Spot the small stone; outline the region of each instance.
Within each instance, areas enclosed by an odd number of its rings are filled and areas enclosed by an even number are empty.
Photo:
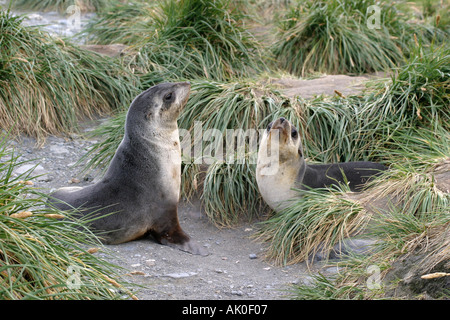
[[[197,275],[197,273],[193,272],[185,273],[187,272],[180,272],[182,273],[177,273],[165,274],[164,277],[168,277],[176,279],[189,277],[192,276]]]
[[[51,145],[53,146],[50,146],[50,151],[51,153],[60,154],[64,154],[69,153],[69,150],[66,148],[62,146],[55,145]]]
[[[83,179],[84,181],[89,182],[94,180],[94,177],[88,174],[89,175],[84,176]]]
[[[38,175],[45,174],[46,172],[44,168],[40,165],[29,164],[25,164],[15,169],[14,172],[18,175],[24,174],[27,173],[31,173],[34,175]]]
[[[215,272],[218,273],[222,273],[226,274],[228,272],[226,270],[216,269]]]
[[[70,184],[71,184],[74,183],[72,184],[80,183],[80,180],[76,178],[73,178],[67,182]]]
[[[145,264],[150,267],[153,266],[155,266],[156,262],[155,259],[149,259],[145,261]]]
[[[249,258],[252,259],[257,259],[257,255],[253,253],[251,253],[250,255],[249,253]]]
[[[235,291],[237,290],[235,290],[231,291],[232,296],[233,295],[242,296],[243,294],[243,292],[239,290]]]

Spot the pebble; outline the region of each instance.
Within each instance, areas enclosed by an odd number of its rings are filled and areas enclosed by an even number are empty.
[[[172,273],[163,275],[164,277],[168,277],[176,279],[184,278],[196,275],[198,274],[194,272],[187,272],[189,273],[183,272],[179,273]]]
[[[250,255],[249,253],[249,258],[252,259],[257,259],[257,255],[253,253],[251,253]]]
[[[57,154],[66,154],[70,152],[66,147],[56,145],[52,145],[51,147],[50,145],[50,152]]]
[[[215,272],[218,273],[222,273],[226,274],[228,272],[226,270],[216,269]]]
[[[145,261],[146,266],[151,267],[151,266],[155,266],[156,262],[155,259],[149,259]]]

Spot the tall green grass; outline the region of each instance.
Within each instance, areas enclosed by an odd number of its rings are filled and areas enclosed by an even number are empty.
[[[404,260],[411,256],[416,256],[417,262],[409,267],[408,271],[409,279],[416,278],[433,272],[446,272],[450,266],[449,240],[450,228],[450,214],[449,207],[450,195],[436,185],[436,176],[442,164],[448,173],[448,164],[449,158],[445,161],[437,157],[434,165],[429,164],[421,168],[409,165],[405,160],[397,165],[384,175],[368,196],[376,199],[387,197],[392,200],[384,208],[380,208],[370,223],[371,236],[381,240],[373,249],[373,254],[365,257],[349,256],[347,260],[335,263],[341,270],[337,276],[332,279],[321,276],[314,276],[313,283],[308,286],[304,285],[297,285],[292,288],[291,297],[295,299],[375,299],[385,298],[388,293],[395,292],[398,285],[395,278],[388,276],[395,261]],[[368,287],[367,282],[372,274],[369,268],[376,266],[380,270],[379,288],[373,289]],[[433,298],[448,298],[448,294],[436,287]],[[410,287],[413,294],[405,298],[421,298],[413,296],[416,289],[416,294],[421,294],[420,290]],[[447,148],[447,157],[450,155]]]
[[[131,2],[108,10],[87,27],[86,33],[91,36],[93,42],[105,44],[121,42],[132,45],[135,52],[131,54],[129,64],[145,73],[144,82],[148,86],[154,84],[163,79],[168,79],[201,77],[216,80],[221,80],[252,75],[265,68],[260,46],[251,34],[240,25],[241,14],[233,9],[232,2],[227,0],[185,0],[179,1],[168,0],[150,4]]]
[[[48,134],[57,134],[76,130],[80,118],[109,113],[121,109],[130,102],[136,93],[136,86],[139,80],[116,61],[79,48],[61,39],[53,38],[36,27],[30,27],[23,24],[24,17],[14,16],[8,11],[0,11],[0,44],[2,48],[0,55],[0,126],[13,133],[20,132],[41,138]]]
[[[448,106],[450,105],[450,47],[445,45],[428,48],[424,47],[422,43],[417,43],[413,49],[414,55],[408,59],[402,67],[395,74],[391,76],[391,80],[385,84],[380,84],[377,89],[380,90],[373,101],[369,104],[374,113],[380,113],[383,119],[391,123],[391,128],[400,128],[399,123],[402,126],[425,127],[431,128],[441,126],[446,130],[450,130],[450,114]]]
[[[337,74],[355,73],[357,74],[390,69],[401,64],[405,55],[409,56],[409,48],[412,43],[414,34],[425,42],[430,43],[434,39],[438,41],[448,41],[448,34],[430,25],[408,23],[408,15],[396,9],[395,4],[389,4],[372,0],[358,1],[335,0],[331,1],[302,1],[290,8],[280,22],[277,37],[278,41],[273,44],[273,52],[280,67],[294,74],[303,76],[313,72]],[[374,18],[374,12],[368,9],[375,4],[380,10],[379,28],[370,28],[369,24]]]
[[[47,197],[31,186],[33,175],[29,172],[17,176],[13,175],[14,168],[22,164],[6,142],[9,137],[2,134],[0,138],[0,293],[1,300],[8,299],[119,299],[130,298],[131,294],[125,283],[119,280],[119,268],[103,260],[94,253],[101,245],[100,241],[90,232],[87,226],[88,221],[74,218],[71,213],[63,212],[45,206]]]
[[[260,240],[269,243],[267,254],[268,258],[281,265],[306,261],[315,256],[319,251],[328,252],[335,245],[345,238],[355,235],[363,229],[370,219],[369,215],[361,204],[345,197],[345,193],[349,191],[345,185],[338,188],[322,190],[298,190],[299,197],[292,200],[288,207],[276,213],[267,220],[261,223],[261,229],[256,236]]]

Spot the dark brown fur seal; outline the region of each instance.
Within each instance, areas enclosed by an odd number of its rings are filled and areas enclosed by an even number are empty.
[[[104,177],[95,184],[81,188],[61,188],[51,195],[50,202],[55,206],[63,210],[78,208],[83,215],[93,214],[102,217],[93,221],[90,226],[98,233],[105,244],[116,244],[134,240],[150,233],[159,243],[170,245],[195,254],[206,254],[205,250],[192,241],[180,226],[178,219],[178,205],[180,194],[181,172],[181,154],[177,118],[188,99],[190,91],[190,83],[165,83],[154,86],[137,96],[131,104],[127,114],[124,137],[116,152]]]

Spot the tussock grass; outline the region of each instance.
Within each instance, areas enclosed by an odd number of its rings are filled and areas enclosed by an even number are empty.
[[[22,164],[9,148],[6,142],[7,136],[0,136],[0,282],[0,299],[121,299],[133,296],[119,279],[119,268],[101,259],[92,253],[102,246],[100,242],[88,229],[86,224],[90,221],[74,218],[73,214],[45,207],[46,197],[28,183],[33,177],[30,172],[14,177],[12,173],[15,167]]]
[[[390,122],[391,128],[396,129],[403,126],[424,127],[428,127],[443,126],[444,130],[449,130],[450,114],[448,107],[450,103],[450,48],[446,45],[428,48],[419,43],[413,49],[415,54],[410,58],[406,62],[391,78],[389,82],[378,86],[379,93],[369,106],[376,112],[380,113],[385,121]]]
[[[369,196],[376,199],[385,198],[391,199],[386,207],[379,208],[377,214],[372,216],[370,224],[370,234],[380,240],[373,248],[373,253],[367,257],[350,256],[345,260],[331,263],[339,267],[340,272],[332,280],[321,275],[314,276],[312,285],[297,285],[292,287],[291,298],[296,299],[380,299],[385,298],[388,292],[393,292],[397,285],[391,276],[392,282],[388,281],[387,277],[395,261],[406,259],[411,256],[419,257],[417,261],[408,272],[410,278],[450,269],[450,253],[448,249],[450,245],[448,238],[450,231],[449,193],[444,192],[436,187],[436,165],[425,170],[403,165],[399,165],[387,172],[370,192]],[[380,288],[368,288],[369,277],[374,273],[368,271],[375,266],[379,271]]]
[[[201,195],[202,203],[207,216],[216,226],[223,227],[229,227],[234,226],[243,220],[250,221],[254,218],[259,216],[266,210],[265,205],[261,200],[258,188],[254,174],[255,170],[255,165],[249,164],[247,160],[244,164],[237,163],[231,164],[220,162],[216,162],[208,167],[203,184],[203,191]]]
[[[71,132],[77,130],[77,119],[102,114],[107,114],[119,109],[128,104],[136,92],[136,85],[139,80],[114,60],[81,49],[61,39],[51,37],[46,33],[35,27],[23,26],[23,17],[13,17],[9,11],[0,11],[0,42],[2,49],[0,53],[0,124],[3,129],[10,131],[14,134],[21,132],[42,139],[45,135]]]
[[[150,4],[133,2],[119,6],[107,12],[86,29],[86,33],[92,37],[92,41],[104,44],[120,42],[133,45],[136,53],[131,55],[129,63],[148,75],[144,76],[144,83],[149,86],[154,84],[163,79],[170,79],[200,77],[216,80],[223,80],[235,77],[244,77],[255,74],[258,70],[264,70],[265,64],[262,59],[260,46],[251,34],[240,25],[241,15],[231,4],[229,0],[186,0],[178,1],[168,0]]]
[[[156,28],[154,25],[155,16],[161,14],[161,10],[158,9],[157,2],[147,3],[143,1],[133,1],[126,3],[114,3],[98,14],[96,18],[90,21],[83,32],[88,38],[91,43],[98,44],[111,44],[120,43],[128,45],[135,45],[144,39],[156,37]]]
[[[450,230],[450,195],[445,188],[448,178],[450,153],[449,144],[449,133],[441,130],[436,132],[419,130],[411,130],[398,135],[397,143],[402,147],[394,154],[392,167],[374,182],[370,191],[364,195],[364,207],[375,205],[375,209],[371,207],[372,214],[368,229],[370,236],[381,240],[373,249],[373,254],[366,257],[350,257],[346,260],[335,263],[341,270],[336,278],[314,277],[313,286],[299,285],[293,287],[292,298],[299,299],[372,299],[385,297],[386,293],[396,287],[396,283],[384,281],[394,262],[400,259],[404,260],[413,255],[419,257],[418,262],[410,268],[409,275],[419,276],[448,269],[450,257],[448,237]],[[370,266],[379,266],[381,287],[374,290],[367,287],[368,278],[372,273],[368,272]],[[424,161],[419,161],[422,154]]]
[[[284,265],[306,261],[307,262],[319,252],[328,252],[336,244],[345,238],[355,235],[363,229],[370,219],[369,215],[361,204],[344,196],[349,191],[347,186],[326,189],[298,190],[299,197],[292,200],[288,207],[276,213],[271,217],[261,223],[261,228],[258,232],[257,239],[269,243],[267,257],[278,264]]]
[[[408,15],[397,10],[394,4],[390,4],[368,0],[355,2],[346,0],[334,0],[332,1],[302,1],[291,7],[280,21],[277,37],[278,41],[273,45],[273,51],[280,67],[294,74],[303,76],[312,72],[319,72],[335,74],[352,73],[358,74],[389,69],[402,64],[404,55],[409,56],[409,48],[412,43],[414,33],[428,44],[435,39],[439,41],[448,41],[448,34],[430,25],[408,23]],[[380,15],[379,28],[374,29],[369,26],[374,17],[373,11],[368,10],[371,5],[377,5],[380,9]]]
[[[368,112],[366,104],[368,99],[355,96],[351,96],[346,98],[337,97],[329,99],[320,98],[310,101],[303,101],[303,112],[305,124],[301,128],[304,139],[303,139],[306,151],[310,160],[327,163],[332,162],[344,162],[362,160],[373,160],[376,156],[376,151],[381,141],[374,139],[374,135],[383,126],[375,120],[377,118],[368,117]]]

